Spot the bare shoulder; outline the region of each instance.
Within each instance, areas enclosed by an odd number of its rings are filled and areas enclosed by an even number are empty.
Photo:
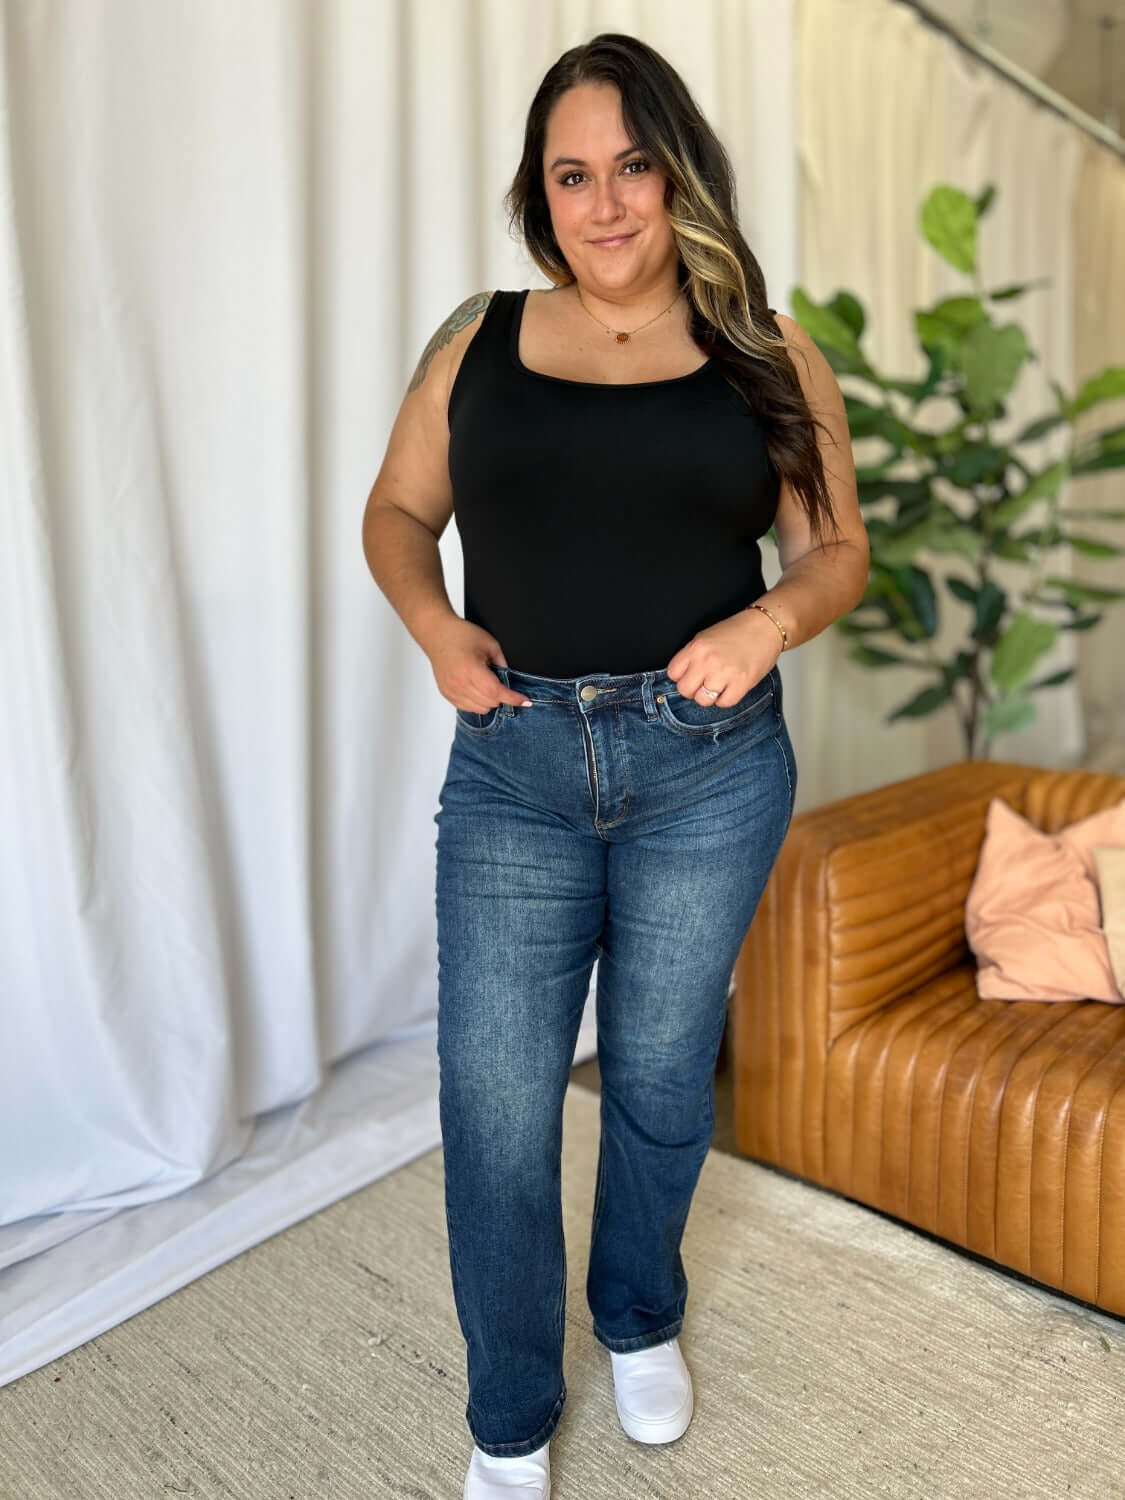
[[[494,293],[490,291],[473,293],[464,299],[443,321],[429,339],[420,357],[407,389],[407,394],[414,392],[426,382],[432,366],[436,366],[433,376],[440,381],[447,397],[461,359]]]
[[[793,317],[777,312],[775,319],[779,330],[785,338],[791,350],[796,349],[806,353],[809,349],[818,351],[815,342],[803,327]]]
[[[810,405],[822,409],[826,406],[843,409],[842,395],[834,372],[829,362],[812,337],[803,326],[790,316],[778,313],[775,322],[786,341],[788,354],[798,374],[806,399]]]
[[[453,497],[448,466],[448,399],[457,367],[493,294],[481,291],[466,298],[443,320],[424,348],[391,429],[383,461],[370,492],[364,514],[364,528],[381,508],[390,506],[404,512],[427,527],[439,540],[453,513]]]

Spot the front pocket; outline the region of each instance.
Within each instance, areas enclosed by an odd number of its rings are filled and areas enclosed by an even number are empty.
[[[484,736],[494,732],[500,721],[503,704],[499,704],[482,713],[456,708],[455,712],[458,725],[471,734],[478,736]]]
[[[659,706],[662,722],[675,733],[714,737],[757,718],[761,713],[772,705],[774,697],[772,678],[770,674],[750,690],[743,699],[731,707],[698,704],[695,699],[682,696],[673,689],[662,696]]]

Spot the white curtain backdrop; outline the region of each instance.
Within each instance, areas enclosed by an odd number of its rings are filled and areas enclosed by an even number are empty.
[[[166,0],[0,0],[0,71],[6,139],[0,166],[0,420],[5,476],[0,516],[0,1384],[43,1365],[256,1243],[438,1144],[433,820],[454,724],[425,659],[368,574],[360,543],[362,510],[409,376],[434,328],[471,291],[543,284],[509,234],[500,200],[518,161],[527,106],[542,74],[564,49],[607,29],[637,34],[670,57],[718,131],[736,167],[742,225],[780,310],[798,282],[818,298],[851,286],[869,306],[875,362],[911,374],[910,308],[958,284],[914,231],[918,203],[935,180],[1001,189],[983,236],[988,284],[1049,276],[1050,293],[1019,305],[1043,362],[1025,377],[1030,410],[1046,406],[1046,375],[1072,384],[1075,306],[1074,205],[1080,134],[887,0],[541,0]],[[829,631],[785,659],[786,706],[799,761],[799,808],[961,757],[953,727],[934,719],[885,729],[881,717],[912,685],[852,666]],[[998,748],[1009,757],[1062,765],[1082,748],[1078,693],[1060,689],[1033,732]],[[461,548],[452,524],[441,546],[450,601],[462,608]],[[1103,172],[1098,198],[1120,192],[1120,162]],[[593,1054],[592,1001],[576,1056]]]
[[[274,0],[7,2],[0,12],[6,148],[0,164],[4,490],[0,516],[0,894],[0,1382],[39,1367],[257,1242],[438,1144],[433,819],[454,723],[425,659],[370,577],[361,549],[361,512],[412,369],[434,328],[471,291],[542,283],[509,233],[500,200],[518,161],[527,107],[542,74],[563,50],[606,29],[638,34],[670,57],[731,150],[744,226],[780,296],[793,279],[796,249],[790,3],[725,0],[673,3]],[[451,601],[462,608],[460,548],[454,525],[441,542]],[[592,1001],[577,1056],[593,1054]]]

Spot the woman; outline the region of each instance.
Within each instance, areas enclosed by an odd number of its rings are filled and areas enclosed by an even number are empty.
[[[524,152],[507,204],[551,290],[484,292],[466,299],[433,335],[411,380],[364,517],[365,554],[377,581],[429,658],[440,693],[457,709],[453,741],[436,817],[440,1098],[451,1277],[468,1359],[467,1422],[474,1439],[464,1496],[549,1495],[549,1443],[564,1407],[563,1348],[566,1266],[560,1195],[561,1110],[595,958],[602,1127],[586,1293],[596,1339],[609,1351],[618,1415],[628,1435],[646,1444],[679,1438],[693,1415],[692,1383],[678,1344],[688,1290],[679,1244],[714,1124],[714,1074],[733,967],[792,816],[797,776],[776,661],[859,603],[869,560],[841,394],[827,361],[796,323],[769,310],[762,272],[738,230],[729,160],[677,74],[654,50],[628,35],[605,34],[567,52],[548,71],[529,110]],[[436,542],[455,510],[465,561],[465,619],[450,608]],[[757,540],[774,526],[783,577],[766,591]]]

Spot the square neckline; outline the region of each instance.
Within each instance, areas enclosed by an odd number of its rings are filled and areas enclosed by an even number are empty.
[[[696,378],[714,364],[713,356],[708,356],[701,365],[681,376],[647,381],[620,382],[582,381],[552,375],[534,370],[524,364],[519,354],[518,346],[524,310],[531,288],[525,288],[515,294],[519,300],[512,316],[509,343],[509,352],[513,366],[520,372],[533,378],[588,389],[626,390],[676,385]]]

